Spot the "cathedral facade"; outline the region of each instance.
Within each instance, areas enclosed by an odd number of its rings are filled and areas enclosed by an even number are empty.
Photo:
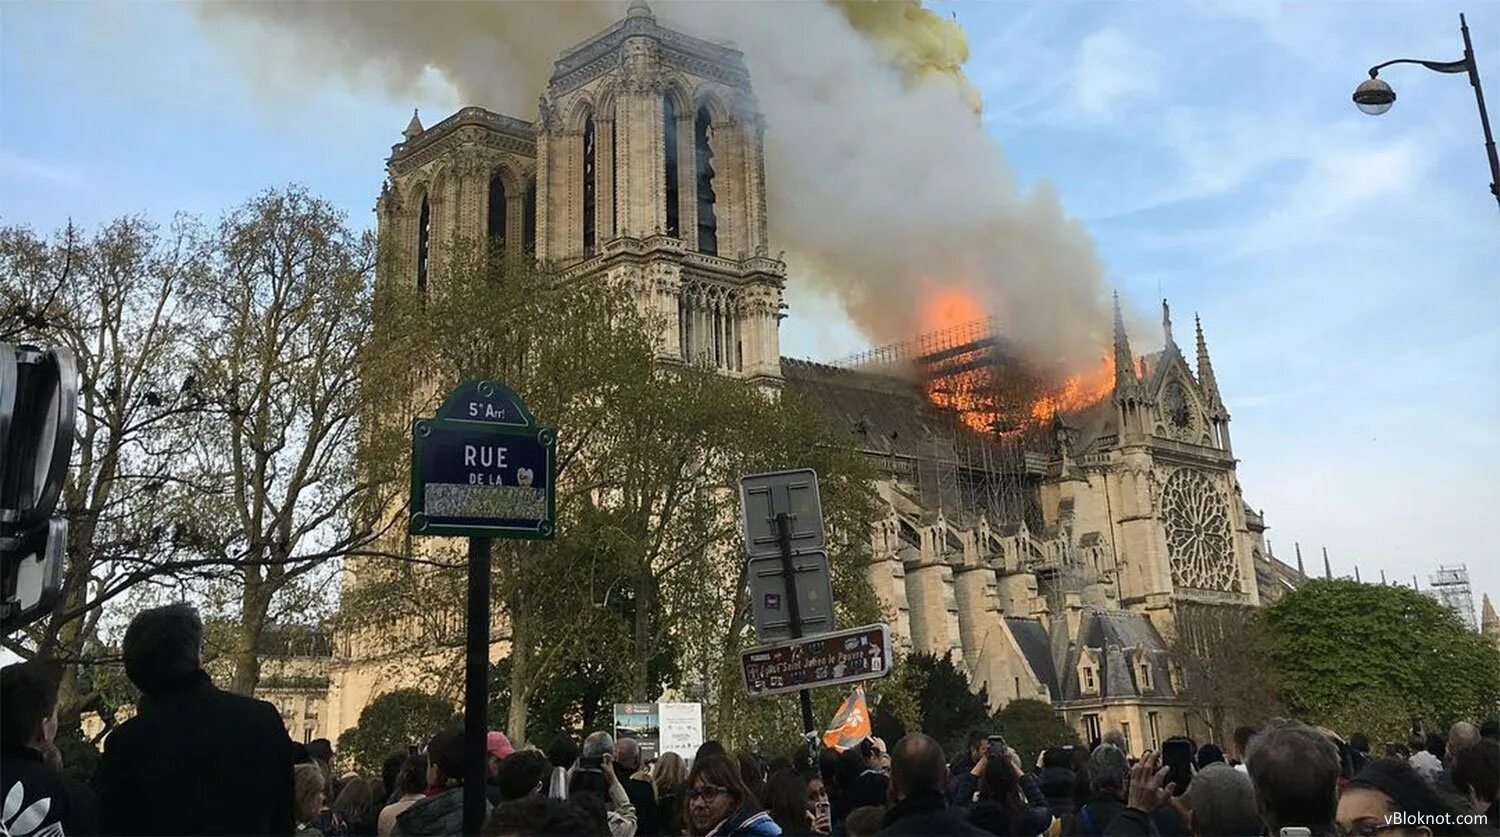
[[[1123,730],[1135,752],[1183,731],[1204,738],[1168,650],[1175,615],[1192,606],[1252,608],[1298,579],[1265,551],[1263,519],[1241,498],[1225,409],[1199,329],[1192,364],[1179,349],[1164,315],[1164,350],[1142,358],[1133,353],[1116,314],[1114,387],[1108,399],[1052,421],[1043,447],[1023,450],[959,431],[908,377],[781,358],[778,337],[786,270],[767,242],[764,126],[740,52],[663,27],[641,0],[635,0],[622,21],[559,55],[533,120],[467,107],[426,128],[415,114],[391,154],[376,210],[387,275],[423,290],[459,241],[501,239],[510,258],[535,260],[569,280],[622,282],[664,326],[658,349],[663,363],[700,363],[771,390],[796,391],[853,432],[881,475],[875,487],[886,511],[871,544],[868,575],[903,649],[952,655],[997,706],[1017,697],[1048,700],[1088,739],[1110,729]],[[371,641],[336,636],[321,733],[331,738],[356,723],[361,709],[382,692],[409,684]]]

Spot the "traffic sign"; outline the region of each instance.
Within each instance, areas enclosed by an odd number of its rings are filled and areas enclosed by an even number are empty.
[[[409,530],[412,534],[535,539],[552,538],[555,523],[555,430],[538,426],[519,398],[504,384],[494,381],[469,381],[457,388],[446,400],[435,418],[414,420]]]
[[[749,559],[747,570],[754,625],[758,642],[765,644],[774,643],[800,635],[792,629],[792,609],[789,599],[789,588],[795,589],[801,634],[830,632],[835,628],[832,590],[827,554],[820,551],[793,556],[792,561],[796,584],[788,585],[783,560],[779,555]]]
[[[743,533],[747,555],[751,557],[780,555],[777,515],[786,514],[790,523],[789,542],[793,553],[823,549],[825,541],[817,475],[811,468],[744,476],[741,480]]]
[[[753,648],[742,652],[742,672],[748,696],[758,697],[883,677],[890,672],[893,664],[892,647],[888,625],[882,623],[834,633],[802,638],[784,643]]]

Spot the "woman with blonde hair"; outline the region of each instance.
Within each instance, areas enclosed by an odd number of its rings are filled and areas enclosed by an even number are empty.
[[[668,837],[676,837],[681,834],[683,792],[687,777],[687,767],[681,756],[674,752],[668,751],[660,755],[656,761],[651,774],[651,781],[655,790],[660,823],[664,824]]]
[[[323,771],[317,763],[304,763],[294,766],[294,811],[297,827],[295,834],[299,837],[322,837],[321,832],[310,824],[319,816],[324,806],[326,781]]]

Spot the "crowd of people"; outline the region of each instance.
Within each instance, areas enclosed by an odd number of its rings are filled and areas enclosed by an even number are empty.
[[[1262,726],[1236,729],[1231,751],[1177,737],[1133,759],[1122,734],[1112,731],[1089,745],[1046,749],[1030,771],[1001,736],[975,733],[952,761],[933,737],[909,732],[891,745],[872,736],[845,750],[799,748],[783,757],[731,752],[709,740],[688,761],[671,751],[647,760],[638,742],[596,730],[580,741],[562,734],[544,750],[514,747],[502,731],[489,731],[484,835],[608,835],[612,837],[771,837],[775,835],[1104,835],[1108,837],[1428,835],[1500,834],[1500,725],[1459,722],[1442,735],[1418,736],[1373,755],[1368,738],[1274,718]],[[216,689],[201,667],[202,623],[191,607],[176,605],[142,612],[128,627],[122,647],[126,673],[142,694],[136,715],[109,734],[91,786],[65,775],[55,749],[57,673],[38,661],[0,668],[3,761],[0,765],[0,836],[53,837],[87,834],[295,834],[304,837],[438,837],[463,833],[463,731],[452,727],[385,759],[380,777],[337,772],[330,742],[293,743],[271,704]]]

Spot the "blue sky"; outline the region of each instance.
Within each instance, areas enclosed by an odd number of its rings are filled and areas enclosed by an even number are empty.
[[[1397,66],[1384,73],[1400,99],[1383,118],[1365,117],[1348,100],[1369,65],[1394,57],[1459,58],[1458,7],[1443,3],[948,3],[970,36],[969,75],[985,97],[985,123],[1025,183],[1055,183],[1066,210],[1086,223],[1113,284],[1141,310],[1169,296],[1180,342],[1189,339],[1193,312],[1201,312],[1226,400],[1246,498],[1266,512],[1277,554],[1288,560],[1298,540],[1312,568],[1327,545],[1336,573],[1409,580],[1444,563],[1468,563],[1478,591],[1500,594],[1500,567],[1491,526],[1500,497],[1500,219],[1492,197],[1472,92],[1462,77]],[[411,97],[393,98],[373,79],[291,78],[299,95],[272,97],[244,71],[246,57],[274,44],[226,44],[182,4],[83,5],[10,2],[0,8],[0,220],[51,231],[71,217],[86,226],[135,211],[162,219],[179,210],[213,216],[264,186],[299,181],[343,207],[357,223],[368,224],[385,157],[410,114]],[[808,304],[783,324],[784,352],[829,357],[862,348],[854,332],[824,321],[828,307]],[[1500,3],[1471,3],[1468,12],[1492,104],[1500,112]],[[458,103],[436,82],[420,100],[429,122]]]

